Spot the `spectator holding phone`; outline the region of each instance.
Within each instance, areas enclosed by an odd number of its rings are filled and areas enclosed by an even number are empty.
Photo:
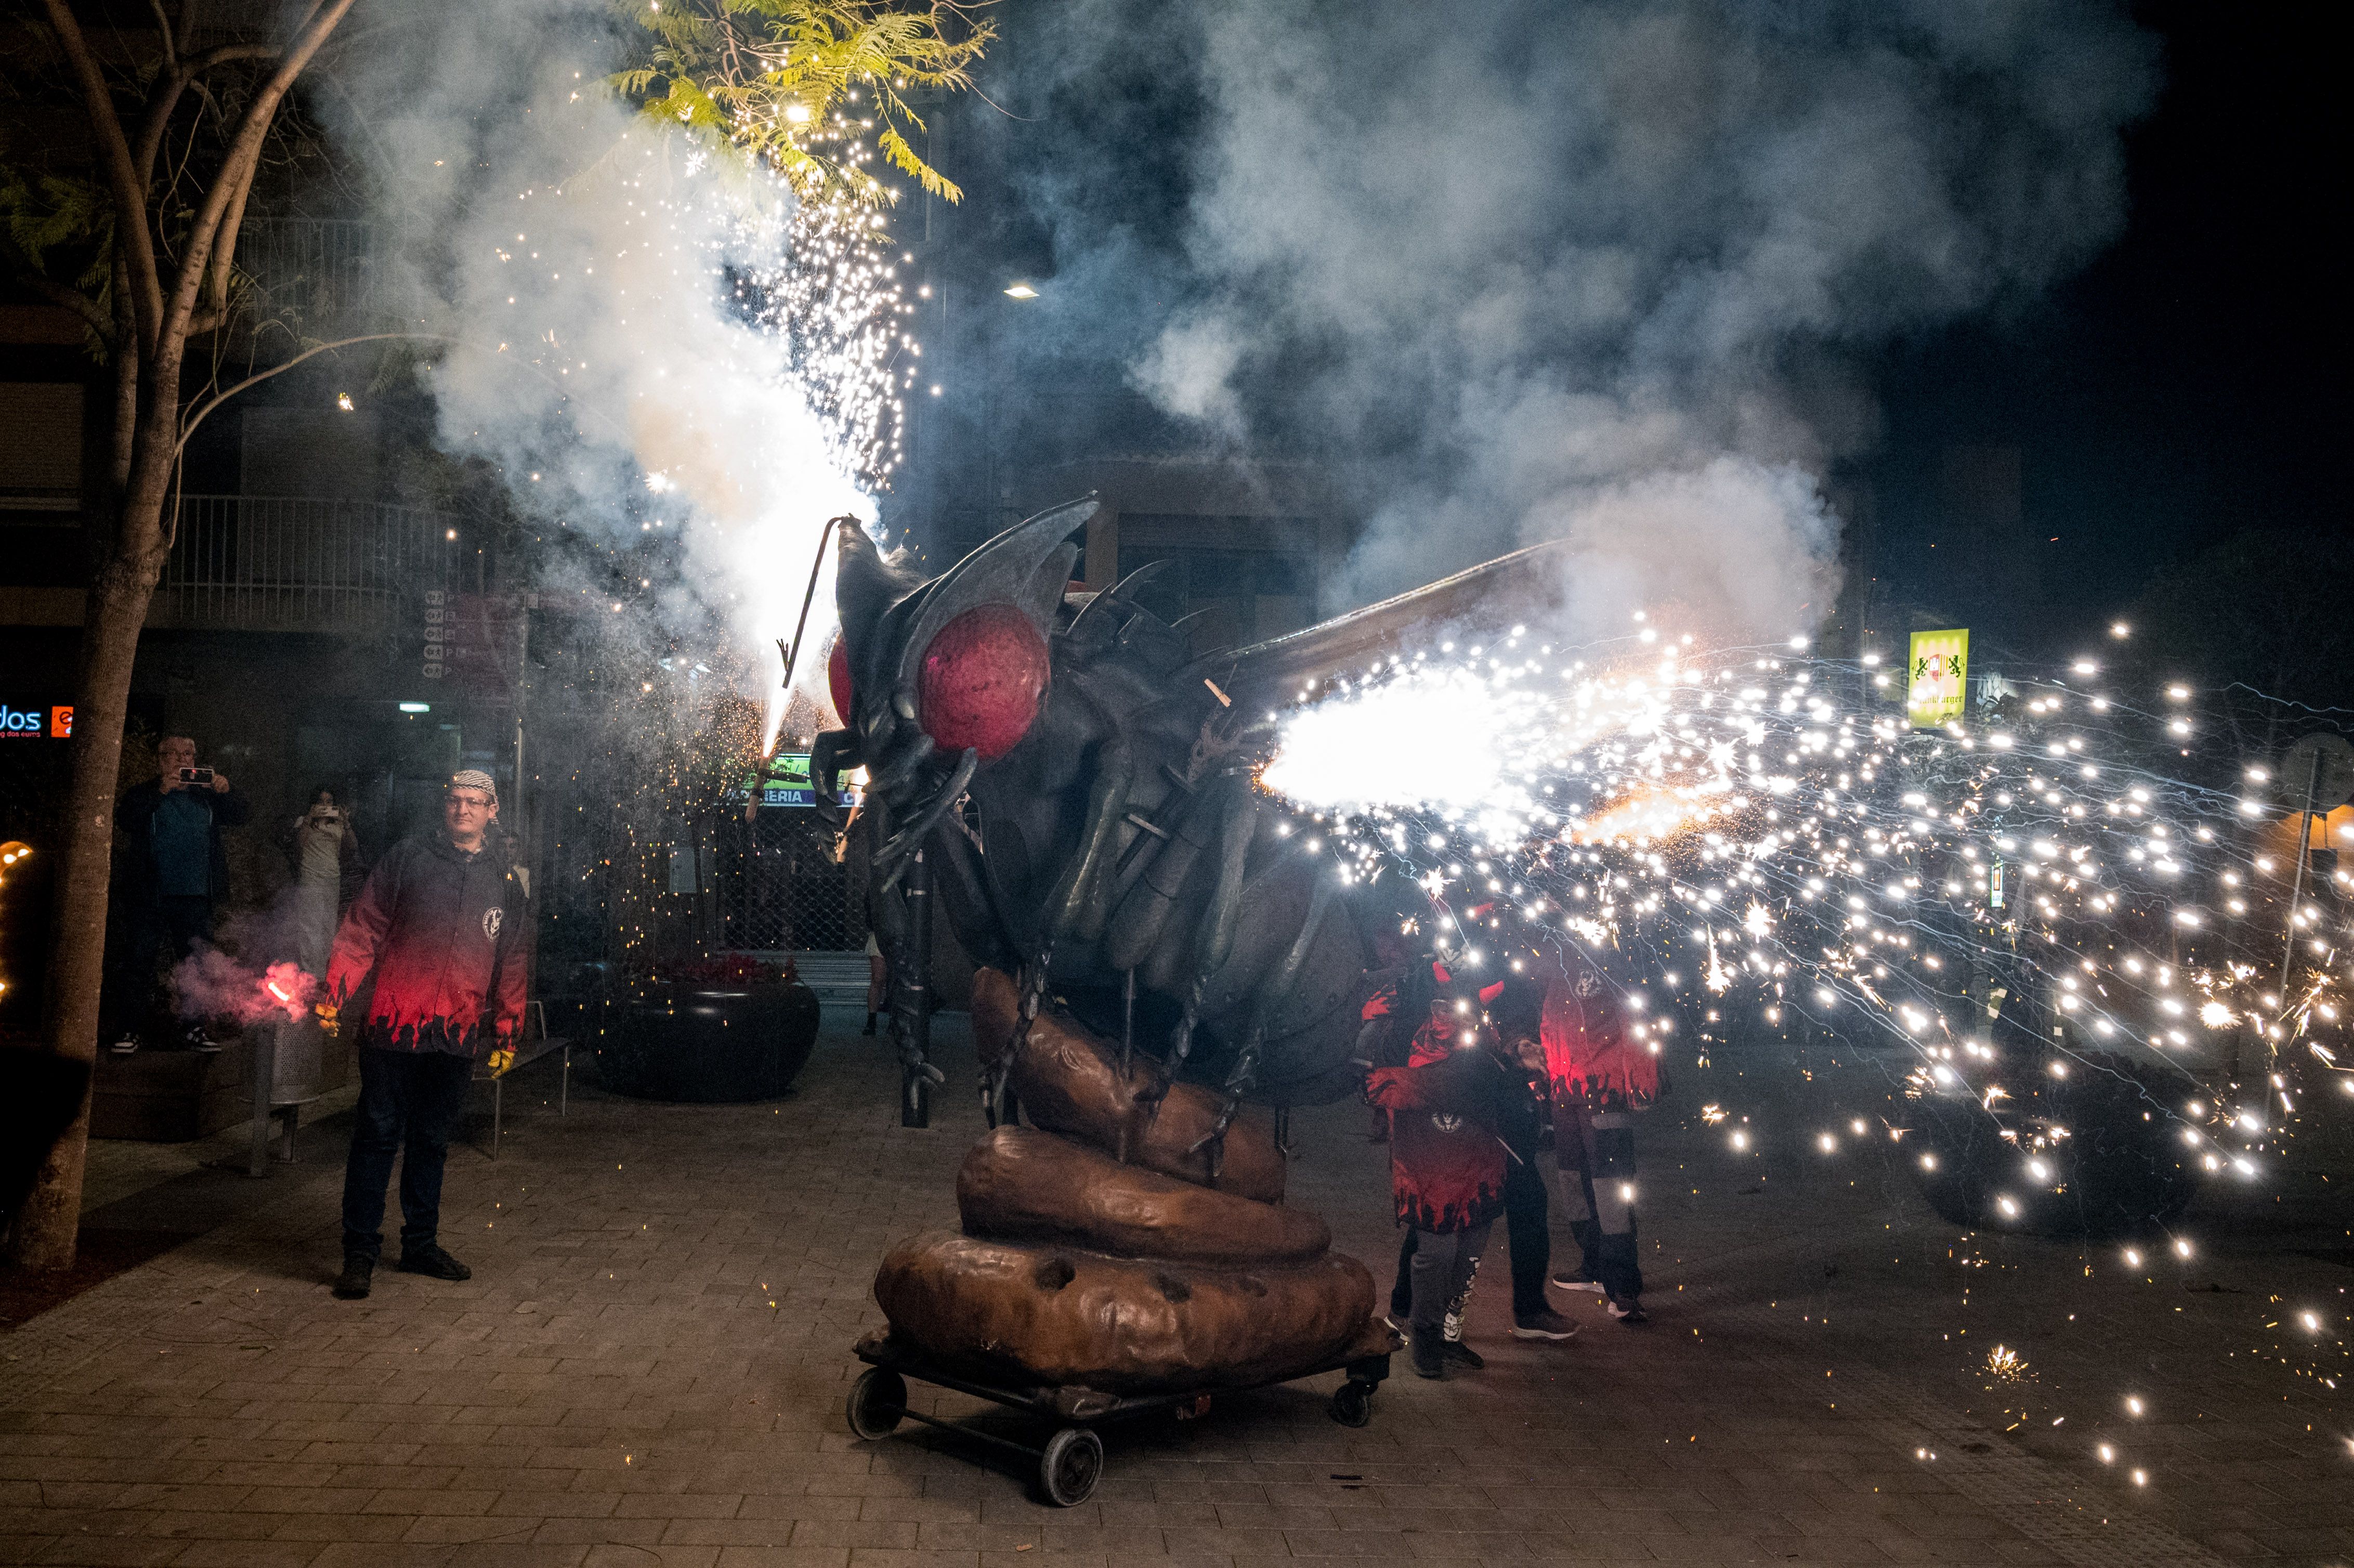
[[[131,787],[117,802],[116,823],[127,835],[124,948],[112,987],[116,1053],[135,1050],[150,1008],[157,951],[168,941],[175,963],[190,956],[198,942],[210,940],[217,905],[228,889],[228,867],[221,830],[247,822],[249,806],[224,772],[199,763],[196,744],[189,736],[165,736],[157,747],[157,778]],[[199,1024],[191,1026],[181,1043],[197,1049],[215,1049]]]

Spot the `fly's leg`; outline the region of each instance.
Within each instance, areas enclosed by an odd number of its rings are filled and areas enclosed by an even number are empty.
[[[1132,748],[1124,735],[1116,735],[1100,746],[1079,853],[1066,866],[1048,899],[1035,948],[1024,958],[1022,993],[1013,1036],[1003,1055],[982,1073],[983,1107],[993,1128],[1005,1104],[1005,1083],[1028,1038],[1048,991],[1051,962],[1057,945],[1081,917],[1099,883],[1105,880],[1113,854],[1118,825],[1126,808],[1133,773]]]
[[[1252,1026],[1223,1087],[1226,1097],[1209,1132],[1193,1145],[1189,1152],[1209,1151],[1210,1178],[1214,1184],[1222,1166],[1224,1136],[1238,1113],[1243,1097],[1256,1085],[1257,1070],[1267,1033],[1280,1003],[1289,998],[1334,897],[1334,883],[1320,874],[1313,885],[1309,909],[1299,932],[1285,957],[1262,983],[1255,999]]]
[[[1194,945],[1195,957],[1193,978],[1186,990],[1182,1010],[1158,1086],[1148,1097],[1155,1111],[1189,1056],[1210,980],[1229,961],[1240,915],[1247,853],[1257,826],[1257,804],[1246,776],[1230,774],[1223,783],[1226,796],[1219,823],[1216,880],[1202,914]]]
[[[1223,1086],[1226,1097],[1210,1130],[1189,1149],[1189,1154],[1208,1150],[1209,1181],[1214,1186],[1222,1171],[1225,1136],[1240,1109],[1243,1096],[1255,1085],[1258,1061],[1264,1045],[1265,1031],[1263,1025],[1253,1028]]]

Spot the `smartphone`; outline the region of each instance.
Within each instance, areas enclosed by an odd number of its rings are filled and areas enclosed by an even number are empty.
[[[182,782],[209,785],[214,780],[215,770],[209,767],[186,768],[179,770],[179,778]]]
[[[321,825],[336,825],[342,821],[342,814],[336,810],[328,810],[315,813],[313,820]]]

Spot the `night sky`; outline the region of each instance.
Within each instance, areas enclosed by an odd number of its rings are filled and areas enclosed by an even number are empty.
[[[1903,592],[1933,598],[1945,589],[1926,545],[1942,535],[1937,514],[1938,452],[1948,440],[2015,444],[2022,450],[2025,537],[2039,555],[2045,601],[2087,626],[2128,608],[2151,576],[2243,529],[2286,530],[2305,536],[2318,557],[2346,544],[2347,316],[2343,260],[2326,236],[2345,166],[2345,134],[2326,52],[2308,30],[2192,1],[2138,6],[2137,16],[2165,37],[2165,79],[2158,111],[2128,132],[2131,215],[2123,240],[2040,304],[2007,318],[1963,323],[1886,357],[1877,376],[1887,429],[1881,453],[1860,466],[1882,493],[1881,571]]]

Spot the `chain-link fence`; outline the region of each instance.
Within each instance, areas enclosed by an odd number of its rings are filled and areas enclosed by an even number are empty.
[[[716,881],[726,948],[740,950],[796,951],[854,951],[864,948],[868,933],[864,880],[855,868],[833,859],[833,835],[811,810],[763,809],[749,821],[730,818],[719,830]]]

